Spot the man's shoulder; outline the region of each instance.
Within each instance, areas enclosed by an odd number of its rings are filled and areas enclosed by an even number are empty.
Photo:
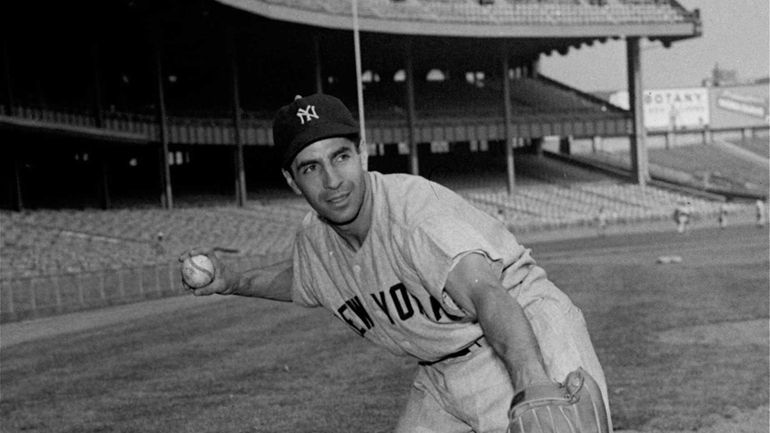
[[[400,188],[407,188],[412,185],[417,185],[426,184],[431,182],[420,176],[404,173],[390,173],[386,174],[376,171],[370,171],[369,174],[375,183],[386,188],[391,188],[395,189]]]
[[[383,174],[378,172],[370,172],[372,178],[376,193],[386,195],[390,195],[397,199],[404,200],[423,200],[425,195],[442,196],[453,193],[441,185],[424,178],[420,176],[402,173]]]
[[[312,237],[314,232],[322,231],[326,226],[325,222],[323,221],[315,211],[311,210],[303,218],[301,223],[297,229],[296,236],[299,239],[303,238]]]
[[[462,201],[458,195],[445,187],[419,176],[404,174],[389,174],[385,175],[374,172],[373,177],[373,185],[377,207],[376,215],[387,218],[392,225],[397,225],[407,229],[412,229],[417,225],[426,221],[432,216],[452,213],[463,206]]]

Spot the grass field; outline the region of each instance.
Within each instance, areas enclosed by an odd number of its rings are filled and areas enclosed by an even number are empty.
[[[36,339],[4,347],[0,356],[0,432],[390,432],[405,398],[416,362],[393,356],[367,343],[325,312],[259,300],[232,298],[159,314],[144,315],[77,332]],[[722,230],[704,229],[682,236],[672,232],[613,236],[533,244],[533,253],[552,278],[582,308],[608,379],[615,429],[644,431],[767,432],[768,380],[768,230],[745,226]],[[657,256],[680,255],[680,264],[656,264]]]

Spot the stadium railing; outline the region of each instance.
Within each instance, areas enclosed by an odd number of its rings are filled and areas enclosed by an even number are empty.
[[[207,207],[180,208],[170,212],[152,208],[144,209],[119,209],[95,212],[87,210],[41,210],[26,213],[0,212],[0,237],[3,247],[0,251],[0,279],[10,279],[34,276],[132,267],[162,263],[173,259],[192,245],[213,245],[246,256],[281,254],[290,249],[294,230],[293,224],[297,224],[307,211],[295,198],[288,198],[279,202],[262,204],[250,203],[247,208]]]
[[[4,323],[37,318],[146,300],[178,296],[187,294],[182,285],[179,263],[175,261],[161,264],[54,275],[46,275],[5,280],[0,280],[0,322]],[[282,254],[232,257],[226,260],[228,266],[239,271],[264,267],[285,258]]]

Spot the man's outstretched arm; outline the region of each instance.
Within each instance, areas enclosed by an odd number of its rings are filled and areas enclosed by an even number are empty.
[[[195,289],[183,283],[187,289],[197,296],[205,296],[214,294],[227,295],[236,295],[261,298],[287,302],[292,301],[291,291],[293,274],[292,267],[292,260],[288,259],[266,267],[254,269],[240,273],[230,270],[223,261],[218,258],[211,249],[193,249],[182,254],[179,258],[180,263],[189,257],[200,254],[207,255],[214,265],[214,278],[212,282],[204,287]]]
[[[520,390],[534,383],[550,382],[544,368],[540,349],[529,322],[521,306],[504,288],[486,256],[475,253],[471,253],[462,258],[449,274],[446,285],[446,291],[455,302],[467,313],[477,319],[488,342],[496,353],[503,361],[510,376],[515,390]]]

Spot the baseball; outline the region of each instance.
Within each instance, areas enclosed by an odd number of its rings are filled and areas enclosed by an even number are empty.
[[[214,266],[211,260],[205,255],[196,255],[184,260],[182,264],[182,273],[185,283],[189,286],[196,289],[204,287],[212,282],[214,278]]]

